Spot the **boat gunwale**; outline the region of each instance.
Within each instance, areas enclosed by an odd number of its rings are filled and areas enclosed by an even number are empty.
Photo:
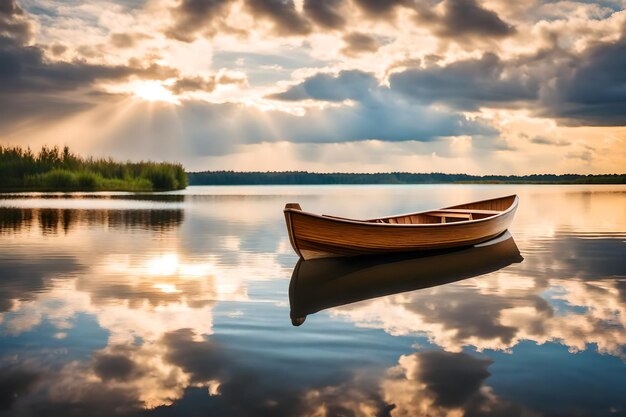
[[[296,213],[336,223],[343,223],[369,226],[396,227],[410,228],[415,227],[435,227],[454,226],[478,223],[490,221],[503,216],[508,213],[517,208],[519,201],[517,194],[511,195],[459,204],[447,207],[416,212],[376,218],[369,220],[361,220],[330,217],[291,208],[284,208],[283,213]],[[498,214],[480,219],[471,219],[446,223],[432,223],[410,224],[377,223],[375,220],[382,219],[386,219],[423,214],[440,210],[444,210],[458,208],[458,206],[462,206],[504,199],[514,197],[513,201],[509,207]]]

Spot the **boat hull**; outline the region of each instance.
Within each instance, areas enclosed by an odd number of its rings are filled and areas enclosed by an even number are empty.
[[[517,206],[518,197],[514,196],[514,202],[499,214],[479,220],[437,224],[394,224],[347,220],[315,215],[292,208],[285,209],[285,216],[291,242],[296,253],[305,260],[328,257],[349,256],[444,249],[467,246],[490,240],[507,230],[513,220]],[[471,207],[477,202],[453,207],[455,208]]]

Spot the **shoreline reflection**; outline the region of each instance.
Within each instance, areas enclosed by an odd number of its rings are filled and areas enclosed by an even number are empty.
[[[84,226],[101,226],[115,228],[138,228],[148,230],[159,230],[163,231],[180,227],[184,220],[184,209],[178,209],[69,209],[0,207],[0,234],[19,233],[25,232],[38,227],[43,235],[57,235],[61,233],[66,234],[71,231]]]
[[[289,287],[290,315],[293,326],[302,325],[308,315],[331,308],[384,296],[438,286],[497,271],[514,263],[521,263],[523,259],[511,234],[507,230],[504,234],[488,242],[459,250],[438,252],[434,254],[401,254],[379,257],[331,258],[306,261],[299,260],[294,268]]]

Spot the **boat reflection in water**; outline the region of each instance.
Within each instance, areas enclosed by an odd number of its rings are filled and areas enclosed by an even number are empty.
[[[437,286],[493,272],[512,264],[522,262],[522,258],[511,234],[507,231],[495,239],[463,249],[425,254],[404,254],[349,258],[329,258],[305,261],[299,260],[294,269],[289,287],[290,313],[293,326],[300,326],[308,315],[330,308],[378,297]]]

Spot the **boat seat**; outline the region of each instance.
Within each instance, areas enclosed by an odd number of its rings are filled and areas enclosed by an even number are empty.
[[[456,218],[471,219],[473,214],[469,213],[445,212],[440,211],[435,212],[424,213],[431,216]]]
[[[473,218],[471,213],[461,213],[449,211],[444,211],[443,210],[439,211],[426,213],[424,214],[435,217],[439,217],[441,223],[447,223],[446,218],[453,218],[465,220],[472,220]]]
[[[468,209],[440,209],[436,211],[438,212],[453,213],[460,213],[479,214],[498,214],[502,211],[492,210]]]

